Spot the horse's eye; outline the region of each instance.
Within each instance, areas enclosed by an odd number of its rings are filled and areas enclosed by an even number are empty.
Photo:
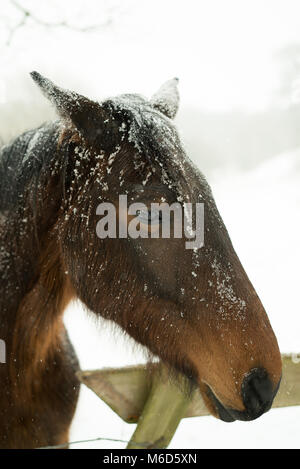
[[[150,225],[158,224],[161,222],[162,218],[161,211],[151,210],[138,210],[137,213],[137,215],[141,223],[146,224],[152,224]]]

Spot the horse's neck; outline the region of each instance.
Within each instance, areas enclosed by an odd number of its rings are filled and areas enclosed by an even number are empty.
[[[58,216],[63,191],[61,179],[58,174],[53,171],[53,162],[42,154],[36,153],[32,156],[33,162],[43,159],[42,166],[36,173],[42,175],[42,180],[37,180],[35,175],[30,179],[27,173],[22,186],[17,177],[11,183],[18,187],[18,192],[13,188],[2,208],[5,218],[0,226],[0,338],[6,342],[10,365],[18,373],[35,367],[49,356],[59,335],[59,331],[62,327],[61,315],[64,307],[69,300],[71,295],[64,275],[54,229]],[[56,151],[57,145],[52,137],[52,148],[47,147],[47,151]],[[18,177],[23,177],[19,167]],[[36,186],[38,193],[33,192]]]
[[[1,260],[0,264],[1,282],[0,314],[1,316],[1,323],[4,324],[13,317],[22,299],[34,283],[38,275],[38,271],[37,267],[38,263],[37,254],[33,248],[30,235],[29,230],[25,230],[22,234],[19,225],[21,224],[12,216],[7,222],[4,227],[5,231],[1,236]],[[1,335],[1,327],[0,329],[0,337]]]
[[[61,358],[57,356],[59,350],[62,355],[64,336],[64,327],[62,319],[63,311],[72,297],[73,293],[61,262],[59,249],[56,242],[55,237],[50,237],[48,244],[38,258],[38,263],[32,263],[34,271],[32,276],[25,280],[28,289],[24,294],[25,286],[21,295],[17,291],[15,303],[11,303],[2,310],[2,317],[0,323],[0,338],[5,341],[7,353],[7,365],[2,370],[16,386],[16,390],[21,388],[28,397],[33,391],[33,386],[37,389],[42,385],[44,372],[47,366]],[[19,280],[11,286],[12,290],[18,288]]]
[[[16,212],[12,211],[5,214],[5,221],[0,228],[0,275],[1,279],[0,288],[0,316],[3,320],[8,314],[12,315],[19,306],[25,295],[31,290],[38,280],[42,266],[42,259],[51,239],[51,231],[55,223],[57,207],[50,213],[48,207],[38,206],[38,212],[48,214],[50,222],[49,224],[38,215],[36,219],[33,213],[28,209],[30,202],[25,199],[23,206],[17,207]]]
[[[0,214],[0,269],[1,279],[0,288],[2,307],[16,304],[25,295],[35,282],[39,273],[39,258],[45,245],[44,241],[57,219],[63,191],[59,165],[63,165],[63,158],[59,159],[58,150],[58,141],[60,129],[60,125],[56,122],[25,133],[0,151],[0,183],[1,187]]]

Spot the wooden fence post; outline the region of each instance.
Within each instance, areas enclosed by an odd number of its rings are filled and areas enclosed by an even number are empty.
[[[173,384],[168,380],[167,371],[163,366],[160,371],[155,373],[152,384],[151,389],[143,410],[139,418],[136,429],[127,447],[129,449],[135,449],[166,448],[170,442],[181,420],[185,416],[191,397],[187,392],[182,392],[182,387],[187,386],[184,376],[180,377],[179,387],[178,382]]]

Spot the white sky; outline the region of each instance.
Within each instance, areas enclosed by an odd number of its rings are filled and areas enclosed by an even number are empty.
[[[75,87],[80,91],[101,98],[107,95],[130,91],[151,94],[161,82],[173,76],[179,76],[183,103],[200,108],[221,109],[239,108],[256,109],[264,107],[270,103],[279,84],[280,77],[278,63],[274,58],[274,53],[287,44],[300,43],[300,0],[143,0],[109,1],[57,0],[23,0],[22,4],[26,6],[40,18],[50,21],[60,21],[66,18],[72,24],[96,24],[105,22],[110,15],[113,20],[112,24],[95,33],[79,33],[58,29],[47,29],[30,23],[16,33],[10,47],[3,46],[8,27],[19,20],[19,12],[11,5],[9,0],[2,0],[0,18],[0,38],[2,42],[0,64],[0,101],[12,97],[11,80],[28,80],[26,73],[35,68],[67,87]]]

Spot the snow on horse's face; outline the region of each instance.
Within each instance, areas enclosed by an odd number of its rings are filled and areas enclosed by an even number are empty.
[[[66,195],[68,199],[66,212],[60,222],[60,238],[63,261],[76,294],[93,312],[117,323],[132,337],[173,368],[182,372],[200,388],[204,399],[212,414],[226,421],[255,419],[270,408],[281,378],[281,360],[277,342],[265,311],[234,250],[205,178],[186,156],[172,121],[177,111],[179,99],[176,80],[169,80],[149,101],[138,95],[123,95],[99,103],[58,87],[35,72],[31,75],[54,105],[63,119],[65,129],[61,136],[61,153],[68,147],[68,159],[73,161],[72,183]],[[150,215],[142,209],[136,213],[141,236],[120,235],[120,220],[124,230],[124,214],[119,205],[119,195],[126,196],[128,204],[140,203],[150,210],[151,203],[202,203],[204,207],[204,244],[201,248],[187,249],[185,236],[164,238],[160,233],[155,237],[148,236]],[[110,203],[115,207],[116,223],[112,230],[117,236],[103,238],[97,236],[96,229],[99,218],[97,207],[102,203]],[[126,213],[125,220],[129,225],[134,217]],[[161,218],[152,223],[160,230]]]

